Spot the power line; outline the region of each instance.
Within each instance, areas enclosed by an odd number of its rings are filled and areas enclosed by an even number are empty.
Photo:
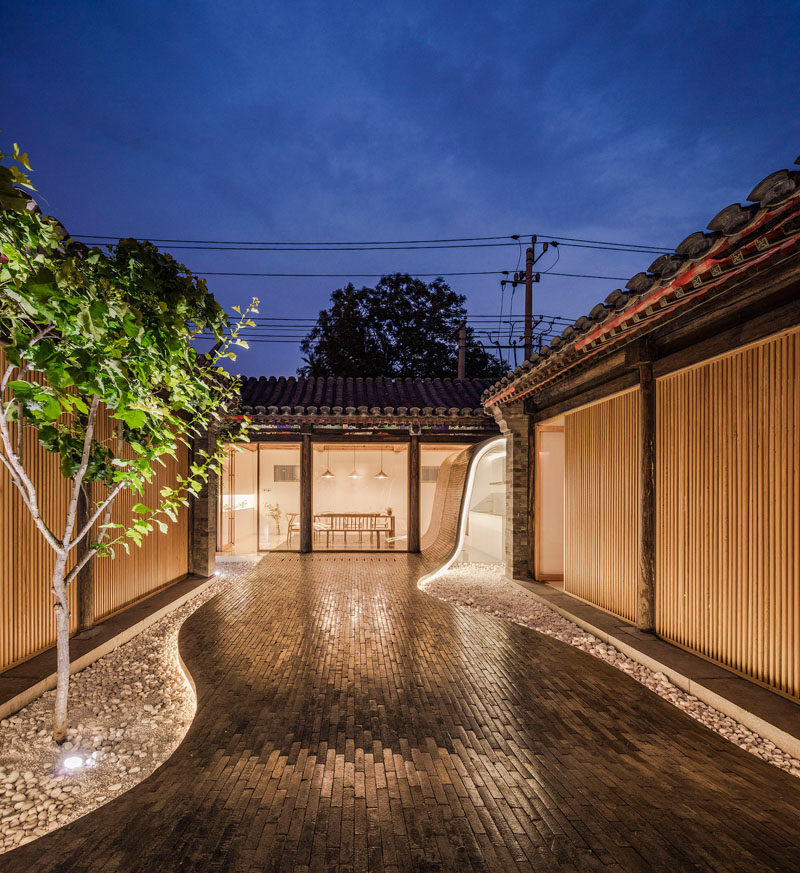
[[[258,277],[267,278],[379,278],[393,273],[382,272],[374,273],[279,273],[224,271],[193,271],[202,276]],[[421,273],[417,272],[412,273],[414,277],[424,278],[462,276],[499,275],[509,275],[514,271],[502,270],[492,270],[488,271],[434,272]],[[597,279],[615,281],[626,281],[631,277],[608,276],[602,275],[559,272],[547,272],[546,275],[563,277]]]
[[[346,241],[256,241],[234,240],[207,240],[147,237],[152,242],[185,244],[207,246],[275,246],[281,250],[290,246],[315,246],[324,247],[326,251],[332,246],[346,246],[349,251],[355,246],[416,246],[428,244],[490,242],[510,240],[502,245],[517,245],[521,237],[534,235],[530,234],[510,234],[486,236],[408,240]],[[654,245],[578,238],[538,232],[537,236],[544,238],[573,243],[584,243],[593,245],[635,250],[654,250],[672,252],[673,248]],[[76,234],[72,238],[116,241],[123,237],[111,235],[98,235]]]
[[[171,251],[182,250],[228,252],[349,252],[416,251],[450,249],[474,249],[516,246],[517,242],[501,242],[469,243],[458,243],[428,244],[421,245],[349,246],[296,246],[292,247],[257,245],[228,245],[230,246],[166,244],[163,247]],[[669,249],[637,247],[627,247],[611,244],[600,244],[558,241],[562,246],[597,250],[614,251],[644,254],[660,254],[670,251]]]

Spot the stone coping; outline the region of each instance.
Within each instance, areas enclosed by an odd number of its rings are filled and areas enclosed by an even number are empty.
[[[622,619],[544,583],[516,578],[514,580],[527,594],[617,649],[630,658],[654,671],[664,673],[675,685],[772,742],[794,758],[800,758],[800,705],[768,689],[657,637],[653,634],[643,632]]]
[[[123,644],[209,586],[216,578],[191,575],[184,577],[100,622],[91,628],[73,636],[70,641],[70,673],[76,673]],[[52,647],[0,674],[0,718],[7,718],[46,692],[56,687],[56,649]]]

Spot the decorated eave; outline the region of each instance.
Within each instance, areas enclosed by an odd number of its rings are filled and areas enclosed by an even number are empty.
[[[470,430],[493,429],[494,423],[480,404],[480,396],[491,380],[354,378],[261,377],[246,379],[242,386],[238,414],[249,416],[260,429],[278,431],[295,430],[312,423],[315,427],[348,430],[407,429],[411,426],[451,430],[466,429]]]
[[[743,280],[752,278],[753,273],[795,262],[800,252],[800,170],[780,170],[769,175],[754,188],[745,205],[733,204],[720,211],[708,224],[709,233],[698,231],[685,238],[672,253],[658,257],[648,269],[633,276],[623,289],[614,290],[586,316],[582,316],[551,343],[487,389],[482,396],[484,406],[515,402],[532,393],[565,371],[585,363],[650,331],[658,325],[735,288]]]

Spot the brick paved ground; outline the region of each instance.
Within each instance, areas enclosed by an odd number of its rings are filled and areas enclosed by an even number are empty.
[[[181,650],[198,686],[199,712],[183,744],[163,767],[135,789],[66,828],[0,858],[2,873],[181,871],[487,871],[799,871],[800,782],[724,741],[617,671],[575,649],[520,627],[435,600],[415,588],[425,560],[408,555],[274,555],[267,557],[245,581],[196,612],[182,629]]]

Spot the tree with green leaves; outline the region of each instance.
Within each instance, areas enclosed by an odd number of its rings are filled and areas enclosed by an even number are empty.
[[[301,343],[305,364],[297,372],[307,376],[376,377],[456,377],[458,364],[457,335],[459,327],[466,320],[465,296],[454,292],[441,277],[427,284],[405,273],[383,276],[374,288],[364,287],[357,289],[351,284],[332,293],[330,308],[320,312],[316,325]],[[499,379],[507,369],[504,363],[475,342],[472,329],[466,327],[466,377]]]
[[[154,475],[154,467],[210,428],[222,425],[224,408],[238,395],[238,383],[219,366],[223,359],[235,359],[233,347],[247,345],[238,335],[243,326],[251,326],[256,299],[231,329],[224,311],[206,288],[205,282],[148,243],[125,239],[105,253],[73,241],[57,221],[43,215],[30,195],[29,160],[15,145],[13,153],[0,158],[0,231],[0,341],[6,362],[0,373],[0,463],[13,482],[36,527],[55,555],[51,583],[56,620],[57,680],[53,735],[58,743],[66,738],[69,671],[69,586],[93,556],[113,556],[116,549],[142,545],[143,538],[155,529],[164,532],[191,495],[197,496],[209,475],[220,472],[223,452],[194,452],[187,474],[161,489],[156,506],[136,503],[126,524],[111,522],[114,500],[124,489],[141,494]],[[67,510],[56,527],[50,525],[32,474],[32,459],[25,456],[23,435],[32,430],[45,450],[57,455],[68,492]],[[216,343],[209,354],[197,354],[191,343],[203,331],[212,334]],[[112,436],[103,438],[97,424],[103,406],[114,425]],[[227,443],[245,439],[247,422],[226,436]]]

